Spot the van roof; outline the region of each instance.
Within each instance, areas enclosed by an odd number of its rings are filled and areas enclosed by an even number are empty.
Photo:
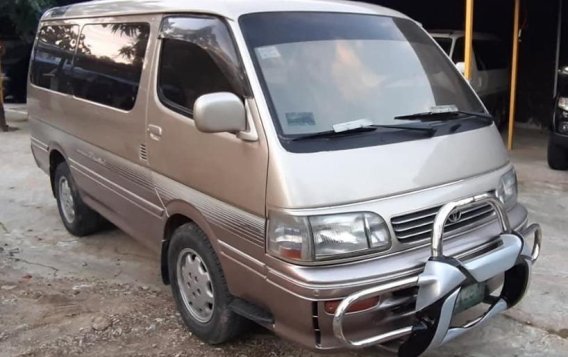
[[[432,37],[442,37],[455,39],[465,37],[465,32],[462,30],[457,30],[443,29],[441,30],[438,29],[434,30],[428,30],[428,31]],[[499,41],[500,38],[492,34],[486,33],[474,32],[473,36],[475,40],[488,40]]]
[[[87,2],[50,9],[43,15],[42,20],[49,20],[92,17],[101,17],[125,15],[137,15],[146,14],[191,12],[212,14],[231,19],[236,19],[243,14],[263,12],[301,11],[341,12],[350,13],[371,14],[407,18],[406,16],[396,11],[379,6],[361,2],[332,0],[96,0],[98,1]]]

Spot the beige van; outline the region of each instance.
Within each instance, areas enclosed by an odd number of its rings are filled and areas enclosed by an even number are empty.
[[[161,254],[162,278],[171,288],[183,320],[195,335],[214,345],[236,337],[251,320],[296,343],[319,351],[396,343],[402,356],[416,356],[484,323],[519,302],[528,287],[531,268],[539,254],[541,237],[539,225],[528,225],[527,210],[517,202],[517,178],[500,137],[483,104],[446,55],[417,23],[395,11],[362,3],[306,0],[242,1],[123,0],[98,1],[52,9],[42,17],[31,61],[28,105],[32,130],[32,150],[39,167],[49,174],[64,226],[75,236],[91,235],[107,220]]]

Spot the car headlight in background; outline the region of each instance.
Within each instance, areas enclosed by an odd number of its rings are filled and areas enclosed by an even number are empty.
[[[323,261],[364,254],[371,251],[383,251],[389,249],[391,244],[390,234],[386,222],[378,215],[371,213],[352,213],[304,217],[297,217],[275,213],[270,215],[268,231],[268,252],[283,259],[301,262]]]
[[[517,202],[518,190],[517,176],[515,170],[513,169],[501,177],[496,193],[497,198],[501,201],[507,210],[511,209]]]
[[[568,97],[560,97],[558,101],[558,107],[563,110],[568,112]]]
[[[568,97],[560,97],[558,101],[558,107],[561,111],[562,112],[557,115],[558,120],[557,127],[558,132],[564,134],[568,134]]]

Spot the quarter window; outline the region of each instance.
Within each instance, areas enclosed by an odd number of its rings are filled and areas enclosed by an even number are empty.
[[[84,25],[78,46],[73,73],[74,79],[73,83],[75,96],[124,110],[132,109],[136,100],[149,34],[149,25],[145,23],[116,23],[112,24],[100,24]]]
[[[78,25],[56,25],[54,26],[43,26],[40,30],[38,34],[37,42],[32,61],[31,76],[31,82],[36,85],[41,87],[68,94],[72,93],[71,77],[70,74],[73,56],[77,44],[77,40],[79,29]]]
[[[231,37],[225,25],[221,20],[211,17],[170,17],[165,19],[162,25],[162,45],[158,79],[158,91],[161,101],[170,108],[187,115],[191,116],[194,102],[202,95],[217,92],[232,92],[240,96],[244,95],[243,85],[244,81],[242,72]]]

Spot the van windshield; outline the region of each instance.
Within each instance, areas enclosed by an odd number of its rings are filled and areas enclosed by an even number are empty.
[[[409,20],[382,16],[338,13],[291,12],[246,14],[240,18],[240,24],[251,53],[273,116],[281,136],[291,137],[328,131],[338,124],[361,120],[376,125],[394,125],[405,124],[405,120],[396,120],[398,116],[428,112],[439,106],[450,105],[467,112],[483,112],[484,108],[469,86],[435,43],[418,25]]]

